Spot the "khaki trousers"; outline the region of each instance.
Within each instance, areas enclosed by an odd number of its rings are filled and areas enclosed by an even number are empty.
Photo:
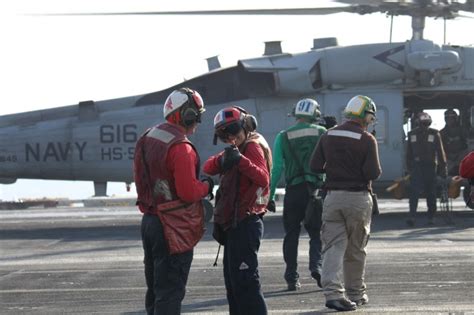
[[[366,247],[369,239],[372,210],[372,199],[369,192],[329,191],[324,201],[323,207],[321,236],[323,260],[322,267],[322,279],[323,291],[327,301],[346,297],[352,300],[360,299],[367,289],[364,280],[366,257]]]

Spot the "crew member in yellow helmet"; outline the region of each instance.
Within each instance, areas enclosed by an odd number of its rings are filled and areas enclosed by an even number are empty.
[[[366,291],[365,276],[366,248],[369,236],[373,201],[371,194],[371,182],[379,177],[381,173],[376,138],[367,131],[367,127],[375,121],[376,109],[375,103],[367,96],[357,95],[350,100],[345,108],[344,113],[348,120],[330,130],[322,136],[310,161],[311,170],[316,173],[326,173],[325,187],[327,191],[323,207],[321,236],[323,259],[321,280],[326,301],[326,307],[340,311],[356,310],[357,306],[367,304],[369,300]]]

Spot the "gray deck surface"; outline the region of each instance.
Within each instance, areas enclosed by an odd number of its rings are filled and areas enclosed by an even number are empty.
[[[66,208],[0,211],[0,314],[144,314],[143,302],[145,290],[141,243],[139,231],[140,216],[135,207]],[[420,202],[420,216],[414,229],[404,225],[408,201],[380,200],[381,214],[374,219],[368,250],[366,274],[370,303],[353,313],[369,314],[474,314],[474,211],[466,209],[460,200],[455,201],[450,223],[447,216],[441,213],[433,227],[426,224],[424,200]],[[276,214],[269,214],[265,219],[265,234],[260,253],[260,270],[264,293],[270,314],[314,314],[330,312],[324,305],[324,296],[307,271],[308,259],[308,238],[306,232],[301,236],[299,250],[299,269],[303,289],[297,292],[286,292],[283,277],[284,265],[282,255],[283,226],[280,208]],[[208,232],[196,248],[182,313],[228,314],[222,270],[222,253],[217,267],[212,267],[218,247],[210,235],[212,227],[208,224]]]

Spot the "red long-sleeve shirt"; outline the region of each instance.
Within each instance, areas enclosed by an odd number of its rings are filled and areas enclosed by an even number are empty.
[[[195,202],[205,197],[208,193],[208,184],[200,181],[196,178],[196,164],[198,163],[196,154],[192,147],[187,143],[180,143],[170,147],[166,160],[166,164],[168,168],[173,175],[175,182],[177,196],[182,200],[186,202]]]
[[[263,188],[268,188],[270,182],[270,178],[263,150],[260,145],[254,142],[249,142],[239,162],[238,167],[241,174],[239,193],[240,196],[244,196],[252,183],[254,183]],[[220,159],[224,152],[220,152],[219,154],[209,157],[207,161],[204,163],[203,170],[206,174],[213,175],[221,174],[221,168],[219,163]]]

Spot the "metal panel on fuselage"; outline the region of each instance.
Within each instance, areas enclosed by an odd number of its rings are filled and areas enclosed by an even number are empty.
[[[77,144],[71,141],[71,119],[59,119],[52,122],[48,121],[40,121],[30,124],[25,124],[14,126],[9,126],[2,130],[2,134],[5,140],[2,143],[2,150],[5,150],[9,156],[13,156],[16,161],[7,163],[1,163],[0,168],[3,176],[17,178],[59,178],[70,179],[72,176],[71,164],[72,154],[83,155],[82,147],[76,148]]]
[[[269,97],[257,99],[258,110],[259,128],[260,132],[264,135],[270,146],[273,150],[274,139],[279,132],[288,128],[295,123],[295,118],[288,114],[292,113],[293,108],[299,99],[294,97],[285,97],[282,96],[278,97]]]
[[[74,159],[73,168],[76,179],[84,180],[105,181],[132,181],[132,164],[134,153],[135,144],[138,138],[146,128],[159,122],[158,106],[145,106],[115,111],[105,112],[100,114],[99,120],[95,121],[77,122],[74,126],[74,142],[83,143],[87,146],[83,159]]]
[[[163,121],[162,114],[162,105],[154,104],[147,106],[134,107],[118,110],[101,112],[95,120],[79,121],[77,116],[55,120],[37,122],[30,125],[11,126],[2,130],[3,155],[16,155],[16,162],[0,164],[0,169],[3,177],[59,179],[105,181],[133,181],[132,165],[135,143],[144,130]],[[277,133],[294,124],[294,117],[287,116],[299,98],[278,96],[247,99],[230,103],[209,105],[195,134],[188,137],[194,143],[201,157],[201,162],[224,148],[225,144],[219,143],[216,147],[212,143],[214,133],[213,118],[218,111],[227,106],[236,105],[243,107],[251,114],[255,115],[258,121],[258,130],[266,139],[271,148]],[[384,171],[382,179],[392,179],[401,175],[403,162],[402,133],[403,102],[400,91],[389,92],[367,91],[364,93],[373,97],[378,106],[379,123],[377,127],[380,153]],[[350,97],[361,92],[346,91],[338,93],[306,95],[318,99],[323,114],[336,116],[340,123],[342,110]]]

